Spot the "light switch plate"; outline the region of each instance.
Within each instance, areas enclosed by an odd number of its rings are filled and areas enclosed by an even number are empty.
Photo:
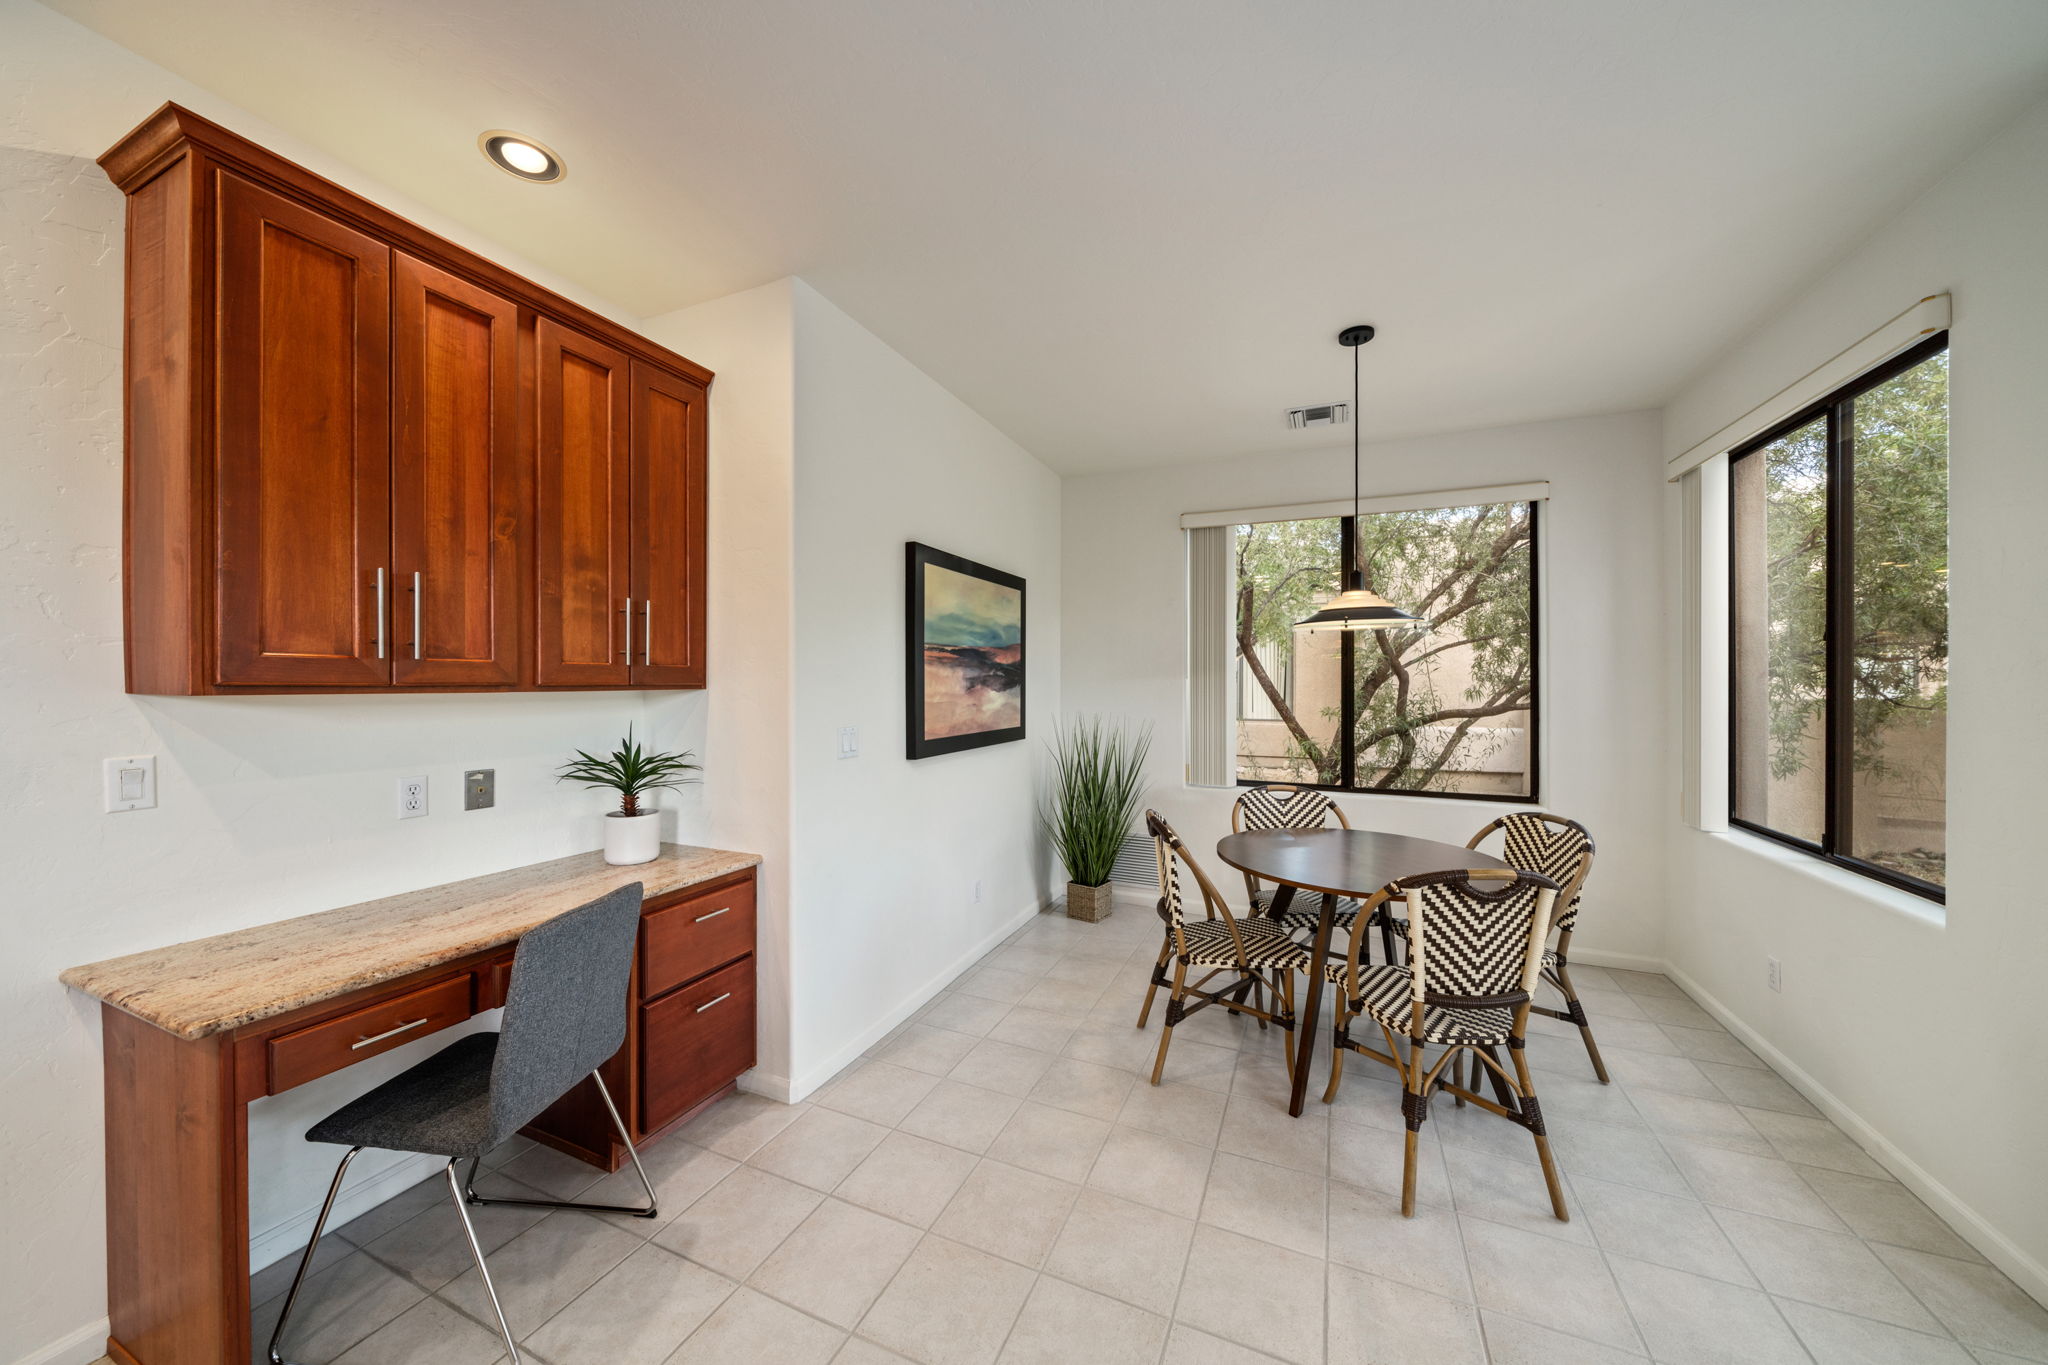
[[[849,726],[838,729],[838,758],[843,759],[859,757],[858,728]]]
[[[492,768],[465,771],[464,778],[464,810],[469,811],[492,808],[495,803],[495,772]]]
[[[103,771],[105,810],[110,813],[149,809],[157,807],[157,785],[156,758],[152,755],[104,759]]]

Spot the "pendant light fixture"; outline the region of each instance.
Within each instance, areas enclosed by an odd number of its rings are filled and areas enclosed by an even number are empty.
[[[1354,531],[1353,562],[1346,566],[1345,590],[1310,616],[1296,623],[1295,630],[1308,633],[1375,630],[1423,624],[1421,619],[1401,609],[1364,587],[1362,571],[1356,562],[1356,536]],[[1354,529],[1358,524],[1360,503],[1359,348],[1374,338],[1375,330],[1371,325],[1361,324],[1345,328],[1338,336],[1339,343],[1352,349],[1354,368],[1354,389],[1352,405],[1354,485]]]

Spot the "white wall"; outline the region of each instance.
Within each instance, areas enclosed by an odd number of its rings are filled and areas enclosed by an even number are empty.
[[[1576,942],[1591,960],[1643,966],[1661,957],[1660,727],[1666,722],[1660,637],[1649,625],[1659,612],[1657,425],[1655,414],[1631,414],[1507,427],[1366,445],[1362,491],[1367,497],[1548,479],[1553,493],[1539,515],[1542,776],[1539,805],[1583,821],[1594,832],[1600,855]],[[1185,554],[1178,517],[1185,512],[1278,505],[1348,496],[1352,480],[1349,447],[1068,479],[1064,486],[1066,708],[1124,716],[1154,725],[1150,800],[1199,853],[1227,832],[1232,791],[1184,784]],[[1339,799],[1353,824],[1461,843],[1504,810],[1497,802],[1360,794]],[[1241,896],[1241,880],[1206,860],[1225,895]]]
[[[2039,1165],[2048,1110],[2037,1027],[2048,931],[2040,890],[2040,745],[2016,742],[2008,698],[2016,681],[2048,678],[2048,639],[2040,628],[2048,549],[2039,521],[2048,503],[2048,459],[2043,459],[2042,378],[2048,371],[2048,273],[2041,250],[2048,217],[2048,103],[1989,143],[1684,389],[1667,409],[1664,455],[1686,449],[1920,297],[1948,290],[1954,297],[1951,361],[1951,653],[1947,911],[1739,833],[1704,834],[1677,823],[1675,801],[1662,799],[1671,965],[1830,1101],[1835,1114],[2037,1296],[2048,1300],[2048,1184]],[[1765,956],[1783,960],[1783,994],[1765,988]],[[1677,546],[1677,493],[1666,496],[1670,544]],[[1681,619],[1676,595],[1667,598],[1667,621]]]
[[[796,639],[792,862],[794,1039],[788,1093],[797,1098],[816,1087],[1047,901],[1048,863],[1035,825],[1034,778],[1043,741],[1060,710],[1062,589],[1060,481],[1051,471],[814,290],[796,285]],[[905,756],[904,543],[921,541],[1026,577],[1026,740],[911,762]],[[837,732],[858,727],[860,756],[837,758]]]
[[[789,879],[793,618],[792,506],[794,469],[794,281],[784,280],[649,320],[644,334],[711,367],[718,375],[711,392],[710,547],[709,689],[704,693],[648,693],[649,717],[662,733],[699,726],[720,737],[706,746],[705,790],[718,796],[703,812],[706,842],[760,853],[764,860],[757,874],[757,1072],[788,1076],[790,997]]]
[[[91,160],[166,99],[176,99],[572,296],[577,292],[113,44],[25,0],[0,0],[0,429],[0,870],[0,1033],[9,1051],[0,1082],[0,1361],[12,1362],[68,1341],[62,1360],[98,1357],[106,1312],[98,1008],[55,982],[64,966],[597,847],[601,801],[551,780],[567,750],[613,740],[630,721],[656,741],[689,743],[710,755],[712,782],[677,799],[683,837],[710,841],[709,799],[732,771],[731,749],[707,737],[705,697],[665,698],[652,713],[641,694],[414,697],[141,698],[123,694],[118,552],[121,427],[122,198]],[[251,1115],[252,1235],[272,1252],[323,1193],[332,1152],[298,1140],[306,1123],[446,1041],[447,1034],[256,1106]],[[100,760],[144,752],[159,756],[160,808],[112,816],[100,813]],[[431,815],[401,824],[393,818],[396,779],[421,772],[430,778]],[[497,808],[464,814],[456,794],[467,766],[497,769]],[[732,621],[713,605],[713,642],[731,635]],[[358,1190],[377,1190],[362,1162]]]

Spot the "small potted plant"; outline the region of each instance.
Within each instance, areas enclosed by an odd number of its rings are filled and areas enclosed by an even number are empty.
[[[1108,884],[1117,855],[1138,810],[1144,789],[1142,770],[1150,745],[1150,726],[1131,734],[1122,723],[1087,717],[1074,719],[1049,745],[1053,766],[1052,791],[1041,821],[1067,873],[1066,908],[1069,918],[1098,922],[1112,912],[1112,890]]]
[[[701,770],[689,750],[671,753],[645,751],[634,739],[630,725],[626,737],[614,752],[601,758],[582,751],[559,771],[558,779],[619,792],[620,809],[608,813],[605,821],[604,856],[608,864],[629,865],[651,861],[660,854],[660,811],[642,808],[641,795],[659,789],[672,789],[699,779],[687,775]]]

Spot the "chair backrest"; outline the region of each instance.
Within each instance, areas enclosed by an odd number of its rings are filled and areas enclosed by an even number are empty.
[[[636,882],[560,915],[525,933],[516,947],[490,1083],[493,1142],[501,1140],[524,1126],[617,1052],[625,1037],[628,987],[644,888]]]
[[[1583,888],[1593,862],[1594,840],[1585,826],[1573,820],[1541,812],[1517,812],[1493,821],[1467,845],[1475,848],[1495,828],[1503,830],[1505,862],[1519,870],[1538,874],[1553,880],[1560,889],[1560,903],[1554,917],[1553,929],[1563,934],[1572,932],[1582,902]]]
[[[1233,831],[1323,828],[1333,814],[1339,824],[1348,828],[1348,822],[1328,794],[1320,790],[1287,784],[1271,784],[1248,789],[1241,793],[1233,805]]]
[[[1146,813],[1146,829],[1154,839],[1158,862],[1160,889],[1159,913],[1169,926],[1179,926],[1186,919],[1186,902],[1179,869],[1183,863],[1194,879],[1204,903],[1204,919],[1234,918],[1223,904],[1221,897],[1172,827],[1155,811],[1148,809]]]
[[[1541,874],[1500,869],[1460,869],[1409,876],[1395,884],[1408,903],[1409,961],[1416,1000],[1437,1003],[1442,999],[1512,1003],[1533,991],[1557,893],[1556,883]]]

